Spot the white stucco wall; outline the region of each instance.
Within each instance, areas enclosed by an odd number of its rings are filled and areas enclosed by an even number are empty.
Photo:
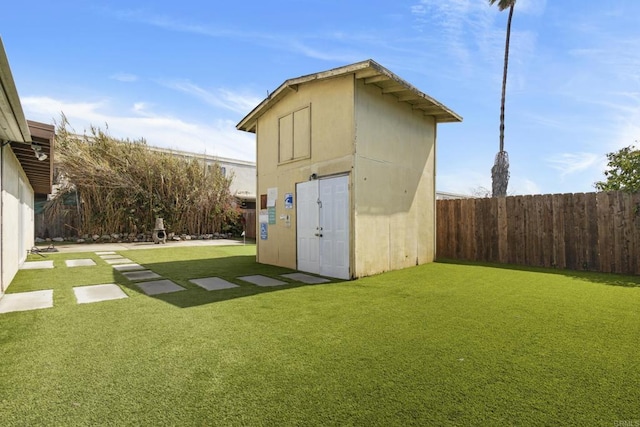
[[[197,160],[208,166],[210,165],[217,164],[225,170],[225,177],[234,176],[230,185],[230,191],[232,195],[247,195],[256,196],[256,166],[255,162],[220,157],[212,155],[190,152],[179,150],[148,146],[151,150],[162,153],[170,154],[177,157],[189,160]]]
[[[243,162],[238,162],[218,161],[218,164],[226,169],[226,176],[230,176],[232,173],[233,179],[230,185],[230,192],[234,195],[247,195],[256,196],[256,168],[255,163]]]
[[[2,235],[0,255],[2,259],[1,283],[0,292],[4,292],[15,276],[21,264],[26,260],[27,250],[34,245],[34,195],[33,190],[21,166],[9,146],[4,146],[2,153],[1,168],[2,208],[0,218],[0,224]]]

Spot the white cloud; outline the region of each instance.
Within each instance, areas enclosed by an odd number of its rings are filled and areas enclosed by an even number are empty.
[[[619,122],[616,134],[608,148],[607,151],[614,151],[627,146],[632,145],[639,146],[638,140],[640,140],[640,115],[640,111],[637,111],[636,114],[621,118]]]
[[[236,37],[247,37],[250,35],[218,28],[213,28],[191,23],[187,23],[161,15],[156,15],[144,10],[120,10],[113,13],[119,18],[127,21],[138,22],[172,31],[192,33],[215,37],[231,36]]]
[[[577,153],[562,153],[548,159],[547,160],[551,167],[560,171],[562,177],[589,169],[597,165],[602,156],[593,153],[583,152]]]
[[[546,6],[546,0],[517,0],[516,7],[515,5],[514,13],[525,14],[529,15],[540,16],[544,13]]]
[[[483,173],[467,169],[460,169],[447,174],[437,176],[437,190],[459,194],[475,195],[485,190],[491,191],[492,186],[490,173],[488,171]],[[543,194],[541,187],[536,182],[529,178],[525,177],[514,177],[512,173],[508,188],[508,195]]]
[[[466,168],[449,171],[451,172],[444,174],[438,174],[436,178],[436,187],[437,191],[449,192],[459,194],[472,194],[473,190],[482,187],[490,189],[491,187],[491,180],[489,172],[483,173]]]
[[[187,80],[158,80],[158,83],[165,87],[182,92],[195,97],[212,106],[243,114],[246,114],[263,100],[251,95],[239,93],[226,89],[222,88],[211,91],[205,89]]]
[[[426,15],[427,11],[424,5],[422,4],[418,4],[416,5],[412,5],[410,8],[411,12],[413,15],[422,16]]]
[[[292,40],[287,40],[286,44],[290,50],[310,58],[323,60],[326,61],[355,62],[363,59],[363,55],[356,52],[341,51],[329,50],[324,46],[321,48],[314,48],[299,40]]]
[[[526,178],[516,178],[510,180],[509,186],[508,195],[520,195],[541,194],[543,193],[540,187],[537,183],[530,179]]]
[[[255,140],[253,135],[238,131],[231,120],[214,120],[210,123],[189,122],[172,116],[158,114],[148,109],[147,105],[141,102],[135,104],[130,108],[136,115],[129,116],[110,113],[110,102],[80,103],[46,97],[24,97],[21,101],[27,117],[46,122],[59,119],[61,111],[65,114],[72,128],[79,133],[86,131],[93,125],[102,128],[114,137],[134,139],[144,138],[149,145],[215,155],[244,160],[255,161]]]
[[[350,34],[346,37],[344,32],[333,32],[326,34],[281,34],[270,32],[253,32],[183,21],[165,16],[139,11],[128,10],[115,12],[117,18],[153,26],[169,31],[194,34],[214,38],[224,38],[238,40],[245,40],[253,44],[279,50],[292,52],[306,57],[328,61],[353,62],[363,59],[364,55],[359,52],[353,52],[347,48],[341,49],[327,50],[327,41],[348,43],[361,36]],[[372,45],[379,49],[380,45],[368,34],[364,37],[369,39]],[[322,41],[318,47],[311,46],[312,41]]]
[[[147,103],[143,102],[137,102],[133,104],[132,111],[142,116],[148,116],[149,114],[147,110],[149,109],[149,105]]]
[[[473,76],[477,79],[480,73],[484,74],[491,70],[491,74],[496,76],[495,81],[499,84],[504,56],[504,45],[506,25],[506,15],[499,12],[497,7],[490,7],[487,1],[475,0],[422,0],[410,7],[414,22],[414,28],[425,35],[424,43],[431,46],[442,55],[449,56],[454,63],[459,78],[467,79]],[[519,89],[525,85],[526,65],[531,61],[537,45],[537,34],[514,25],[512,29],[510,57],[511,71],[509,85]],[[544,9],[544,1],[530,0],[520,5],[518,1],[518,13],[530,13]]]
[[[134,82],[138,80],[138,76],[128,73],[117,73],[112,75],[111,74],[110,79],[111,79],[122,82]]]

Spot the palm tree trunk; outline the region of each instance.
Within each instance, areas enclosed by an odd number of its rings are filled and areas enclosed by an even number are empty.
[[[501,100],[500,123],[500,151],[504,151],[504,129],[505,107],[506,92],[507,80],[508,64],[510,41],[511,24],[515,3],[512,3],[510,7],[507,25],[506,36],[505,48],[504,67],[503,71],[502,92]]]
[[[505,53],[503,74],[500,119],[500,138],[499,151],[495,159],[494,165],[492,169],[492,197],[506,197],[509,178],[509,161],[507,152],[504,149],[504,128],[505,108],[506,90],[509,52],[511,24],[515,3],[514,1],[510,6],[507,26],[505,48]]]

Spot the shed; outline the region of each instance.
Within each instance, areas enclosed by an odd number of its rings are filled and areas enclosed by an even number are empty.
[[[459,115],[371,59],[350,65],[287,80],[238,123],[237,129],[256,134],[258,215],[257,222],[257,262],[343,279],[356,278],[434,261],[436,244],[435,191],[436,130],[438,123],[462,121]]]

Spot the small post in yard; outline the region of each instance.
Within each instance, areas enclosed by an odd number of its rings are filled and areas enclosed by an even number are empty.
[[[241,235],[243,238],[243,245],[246,245],[246,234],[244,230],[243,231],[241,234]]]

